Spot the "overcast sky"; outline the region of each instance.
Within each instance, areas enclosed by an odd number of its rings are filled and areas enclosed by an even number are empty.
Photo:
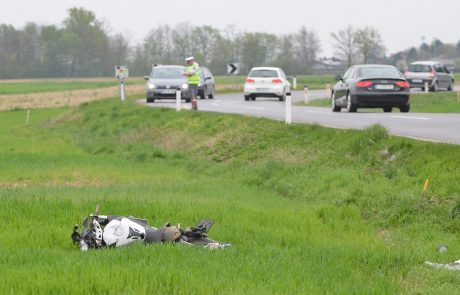
[[[60,24],[66,16],[68,8],[78,6],[94,11],[98,18],[108,23],[114,32],[120,32],[131,37],[133,43],[142,40],[149,30],[159,24],[168,24],[173,25],[183,22],[189,22],[195,25],[209,25],[222,29],[233,23],[242,31],[260,31],[278,34],[292,32],[303,26],[316,31],[321,39],[323,50],[322,55],[332,55],[330,34],[351,25],[359,27],[364,26],[373,26],[381,32],[385,44],[389,52],[395,52],[420,43],[424,36],[429,43],[436,37],[445,42],[457,42],[460,38],[460,0],[416,0],[412,1],[398,0],[375,1],[371,0],[320,0],[316,1],[286,0],[230,0],[226,1],[212,0],[173,0],[167,1],[145,0],[131,0],[127,1],[111,0],[1,0],[0,23],[8,23],[20,28],[27,22],[35,22],[39,24]]]

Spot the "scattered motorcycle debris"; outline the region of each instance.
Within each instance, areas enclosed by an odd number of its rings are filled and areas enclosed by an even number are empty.
[[[457,260],[457,261],[447,264],[440,264],[427,261],[425,262],[426,264],[436,268],[442,269],[455,270],[460,270],[460,260]]]
[[[199,245],[211,249],[219,249],[231,246],[230,244],[219,242],[209,238],[207,234],[211,228],[214,222],[210,220],[202,220],[194,227],[189,227],[184,230],[180,225],[176,226],[171,226],[170,222],[158,229],[149,225],[147,220],[130,216],[128,217],[121,216],[99,215],[99,204],[94,213],[82,220],[82,232],[78,233],[78,224],[75,225],[71,237],[74,244],[78,244],[81,251],[86,251],[89,249],[96,249],[110,247],[120,247],[142,242],[146,244],[170,242],[188,245]]]

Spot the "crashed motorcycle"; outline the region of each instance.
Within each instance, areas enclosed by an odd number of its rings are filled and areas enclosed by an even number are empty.
[[[145,243],[145,244],[170,242],[188,245],[199,245],[206,248],[215,249],[225,248],[230,246],[230,244],[219,242],[209,238],[207,234],[213,225],[213,221],[209,220],[202,220],[194,227],[189,227],[183,230],[180,225],[174,226],[168,223],[159,228],[149,226],[147,220],[130,216],[128,217],[121,216],[99,215],[99,206],[97,206],[95,212],[82,220],[82,232],[78,232],[79,224],[75,224],[71,237],[74,244],[78,244],[81,250],[96,249],[108,247],[120,247],[130,245],[136,243]]]

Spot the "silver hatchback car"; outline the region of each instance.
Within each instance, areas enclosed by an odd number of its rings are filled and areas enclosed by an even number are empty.
[[[452,91],[455,84],[454,77],[453,75],[445,66],[438,62],[432,61],[420,61],[411,63],[408,69],[405,73],[405,77],[410,84],[411,88],[420,88],[425,91],[425,83],[427,83],[429,90],[435,92],[442,88]]]

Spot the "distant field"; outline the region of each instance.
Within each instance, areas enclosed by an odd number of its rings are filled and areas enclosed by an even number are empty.
[[[459,97],[460,93],[454,92],[443,92],[431,93],[426,94],[415,94],[411,95],[411,111],[415,112],[438,113],[460,113],[460,101]],[[311,106],[330,107],[330,99],[321,99],[312,101],[306,105]],[[381,111],[381,109],[374,109],[378,111]]]
[[[85,89],[93,89],[117,86],[119,82],[115,79],[101,79],[95,78],[94,80],[90,79],[79,79],[75,80],[69,79],[33,80],[18,80],[10,81],[6,80],[0,81],[0,95],[26,94],[31,93],[56,92]],[[139,79],[135,79],[126,81],[126,85],[139,84]]]

